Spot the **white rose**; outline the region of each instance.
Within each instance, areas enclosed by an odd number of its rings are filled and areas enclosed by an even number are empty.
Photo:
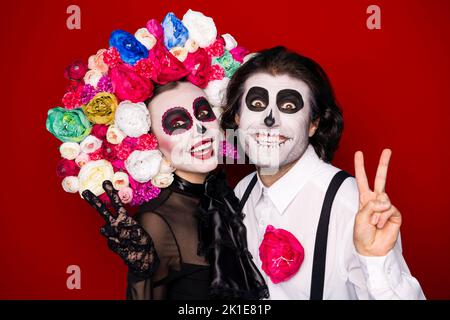
[[[79,181],[77,177],[75,176],[68,176],[64,178],[62,182],[62,186],[65,192],[73,193],[77,193],[79,190]]]
[[[167,188],[173,182],[174,178],[173,174],[171,173],[166,173],[162,174],[159,174],[153,177],[152,180],[152,184],[157,187],[160,188]]]
[[[97,196],[101,195],[104,191],[102,185],[105,180],[109,180],[112,181],[114,174],[113,168],[110,162],[106,160],[97,160],[95,161],[91,161],[82,166],[78,175],[79,185],[79,191],[81,196],[84,190],[90,190],[93,194]]]
[[[120,144],[126,136],[122,131],[115,126],[114,125],[110,125],[107,130],[106,136],[106,140],[110,143],[113,144]]]
[[[184,48],[190,53],[192,53],[198,50],[199,46],[197,42],[192,39],[189,38],[185,43]]]
[[[112,182],[113,186],[116,190],[119,190],[125,187],[128,187],[129,185],[129,180],[128,175],[124,172],[116,172],[114,175]]]
[[[93,86],[94,87],[96,87],[101,77],[103,76],[102,73],[95,69],[87,71],[84,77],[84,80],[85,84],[89,84]]]
[[[171,165],[167,159],[163,158],[161,162],[160,171],[159,169],[159,174],[163,174],[175,172],[173,171],[177,170],[173,167]]]
[[[193,39],[202,48],[207,47],[215,41],[217,36],[217,30],[214,22],[212,18],[206,16],[202,13],[189,9],[183,17],[182,22],[188,30],[189,34],[189,38]]]
[[[102,144],[102,140],[101,140],[96,137],[92,135],[88,135],[81,143],[80,145],[81,149],[82,152],[88,154],[94,152],[100,148]]]
[[[179,61],[183,62],[186,58],[188,54],[188,50],[186,48],[182,47],[175,47],[170,50],[170,52],[171,54],[176,57]]]
[[[146,106],[143,102],[135,103],[130,102],[132,101],[122,101],[118,106],[115,115],[115,123],[116,127],[120,129],[125,135],[133,137],[138,137],[142,135],[147,133],[150,129],[151,124],[149,112]]]
[[[128,172],[134,180],[143,183],[150,181],[159,171],[162,158],[162,153],[158,150],[146,150],[142,151],[138,150],[134,150],[128,157],[125,162],[125,166]]]
[[[233,36],[227,33],[228,34],[223,34],[222,37],[224,39],[225,43],[225,49],[229,51],[237,47],[237,42]]]
[[[220,107],[224,105],[225,101],[225,99],[226,89],[230,80],[229,78],[225,77],[223,79],[219,80],[213,80],[209,82],[207,86],[204,90],[207,96],[207,99],[213,107]]]
[[[69,160],[74,160],[80,153],[80,151],[81,149],[79,144],[75,142],[66,142],[62,144],[61,145],[59,149],[59,150],[62,157]]]
[[[149,50],[150,50],[153,48],[157,41],[155,37],[145,28],[140,28],[142,29],[138,29],[135,34],[135,38]]]

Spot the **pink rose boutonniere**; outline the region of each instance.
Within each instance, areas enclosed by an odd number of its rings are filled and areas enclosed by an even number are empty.
[[[278,229],[269,224],[266,229],[264,238],[259,248],[259,253],[262,264],[263,271],[270,277],[271,281],[275,284],[288,280],[297,273],[304,259],[304,249],[296,237],[291,233],[283,229]]]

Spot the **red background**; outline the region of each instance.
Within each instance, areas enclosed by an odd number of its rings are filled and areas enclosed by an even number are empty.
[[[180,16],[189,8],[200,11],[214,18],[220,32],[233,34],[240,43],[253,51],[266,47],[282,44],[316,59],[326,70],[333,82],[337,96],[343,108],[346,128],[334,164],[353,173],[353,153],[360,148],[365,152],[368,172],[372,179],[382,147],[391,147],[393,152],[388,181],[387,192],[404,217],[402,232],[404,254],[413,274],[420,282],[428,298],[450,298],[450,201],[448,183],[450,176],[449,163],[448,122],[450,114],[449,77],[450,2],[446,0],[421,1],[391,0],[292,1],[278,0],[271,3],[249,0],[207,1],[187,0],[165,1],[158,0],[34,1],[20,1],[2,2],[0,25],[1,43],[2,132],[0,165],[2,179],[0,197],[0,298],[53,299],[124,299],[126,268],[119,258],[109,251],[103,238],[98,233],[103,220],[80,197],[63,192],[55,173],[59,142],[44,129],[47,109],[59,105],[66,84],[62,70],[75,58],[86,58],[107,45],[110,31],[119,28],[133,32],[144,25],[149,18],[162,19],[169,10]],[[372,4],[380,5],[382,12],[382,29],[373,31],[366,29],[366,8]],[[81,30],[67,30],[66,25],[66,9],[71,3],[81,6]],[[66,267],[72,264],[81,266],[81,290],[67,290],[66,285]],[[233,183],[251,169],[248,165],[228,168]]]

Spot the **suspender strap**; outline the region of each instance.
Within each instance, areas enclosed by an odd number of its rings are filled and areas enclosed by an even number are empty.
[[[329,223],[332,205],[336,194],[341,185],[347,177],[351,175],[344,171],[338,171],[332,179],[325,195],[317,230],[315,242],[311,284],[310,299],[313,300],[323,300],[324,283],[326,259],[327,242]]]
[[[257,181],[257,173],[255,173],[255,174],[247,187],[240,201],[239,208],[240,206],[240,211],[241,213],[243,209],[245,205],[245,204],[249,197],[251,193],[251,192],[255,185]]]

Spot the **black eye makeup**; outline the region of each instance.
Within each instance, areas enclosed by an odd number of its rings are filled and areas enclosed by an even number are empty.
[[[193,105],[194,116],[200,121],[205,122],[216,120],[216,117],[209,103],[205,97],[199,97],[194,100]]]
[[[165,133],[169,135],[173,135],[182,133],[191,128],[193,123],[192,118],[188,111],[182,107],[173,107],[165,112],[162,117],[162,126]]]
[[[304,102],[302,96],[298,91],[291,89],[283,89],[278,92],[276,100],[277,105],[279,110],[284,113],[295,113],[302,109],[304,105]]]
[[[269,94],[267,90],[261,87],[255,87],[257,86],[250,88],[248,92],[247,93],[245,100],[246,104],[249,109],[249,110],[259,112],[265,110],[268,105],[269,101]]]

